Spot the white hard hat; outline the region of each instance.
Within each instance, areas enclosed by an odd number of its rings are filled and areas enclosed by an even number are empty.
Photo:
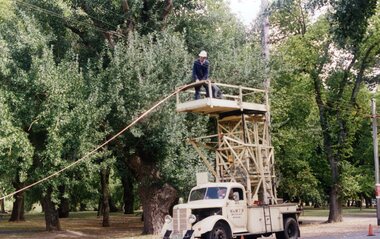
[[[199,57],[207,57],[207,52],[203,50],[199,53]]]

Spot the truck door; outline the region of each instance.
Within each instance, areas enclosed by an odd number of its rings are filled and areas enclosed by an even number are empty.
[[[227,212],[227,217],[230,222],[234,227],[235,228],[234,232],[242,232],[247,230],[247,206],[246,202],[242,188],[231,188],[229,194],[228,193]],[[234,196],[234,194],[236,198],[237,197],[235,201]]]

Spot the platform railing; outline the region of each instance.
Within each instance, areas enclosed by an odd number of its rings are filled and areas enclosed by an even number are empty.
[[[267,91],[260,89],[252,88],[243,86],[239,86],[221,83],[217,83],[211,80],[205,80],[203,81],[199,81],[195,86],[201,86],[201,91],[200,93],[201,97],[205,97],[206,95],[203,85],[206,85],[209,93],[209,98],[211,99],[215,98],[213,94],[213,86],[217,86],[221,91],[223,96],[222,100],[228,100],[237,101],[241,103],[245,102],[261,104],[267,105],[266,98]],[[194,100],[194,96],[195,92],[194,87],[184,89],[183,91],[176,93],[176,98],[177,104]]]

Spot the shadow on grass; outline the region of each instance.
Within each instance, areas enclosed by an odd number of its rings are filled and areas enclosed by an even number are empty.
[[[102,227],[102,217],[97,217],[95,212],[74,212],[70,213],[70,217],[61,219],[59,220],[63,231],[49,232],[45,232],[45,222],[43,214],[26,214],[26,221],[18,222],[8,222],[9,216],[2,218],[0,222],[0,238],[34,238],[38,239],[47,238],[64,238],[62,237],[79,238],[136,238],[141,235],[143,224],[141,217],[133,215],[125,215],[120,212],[118,213],[112,213],[110,216],[110,227]]]
[[[2,230],[0,231],[0,235],[19,234],[34,233],[38,233],[46,231],[44,230],[34,230],[30,229],[26,230],[15,230],[9,229],[7,230]]]

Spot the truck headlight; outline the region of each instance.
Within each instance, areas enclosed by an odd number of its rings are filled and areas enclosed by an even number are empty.
[[[166,215],[165,218],[165,223],[169,224],[170,223],[172,222],[172,217],[170,215]]]
[[[188,219],[189,223],[191,224],[195,223],[197,219],[195,215],[193,214],[191,214]]]

